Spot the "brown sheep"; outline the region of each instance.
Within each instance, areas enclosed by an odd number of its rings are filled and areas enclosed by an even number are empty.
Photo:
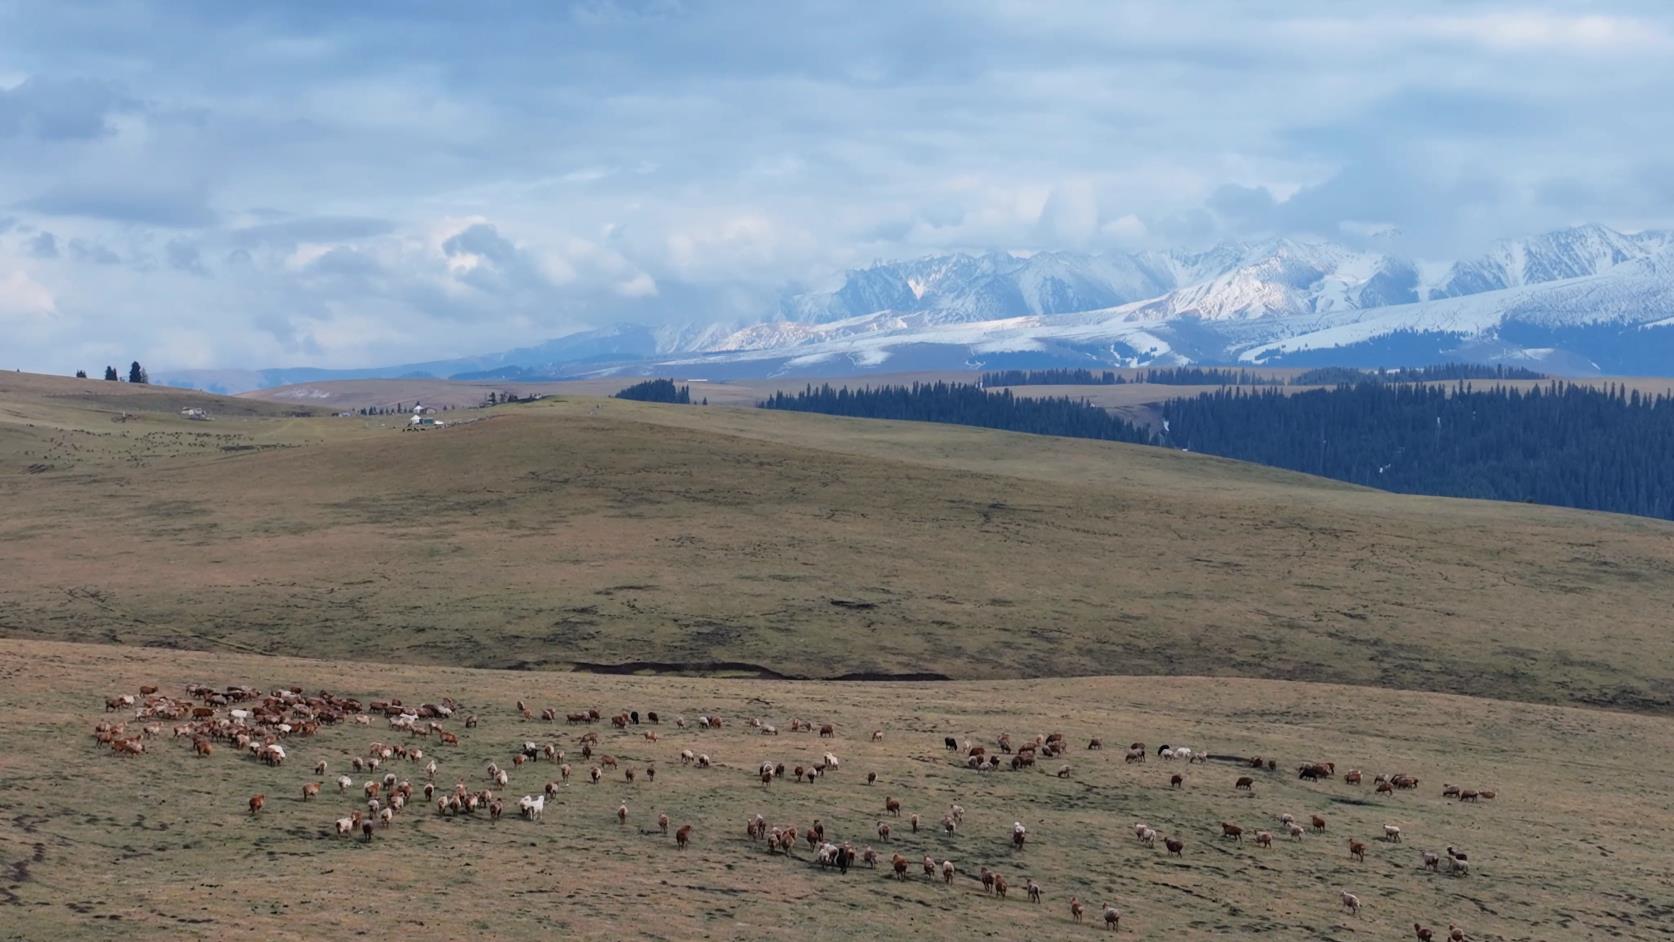
[[[657,820],[658,827],[661,834],[666,835],[668,830],[669,822],[669,816],[665,813],[659,813]]]
[[[1004,898],[1007,893],[1007,883],[1004,877],[997,873],[994,874],[993,885],[995,895],[999,898]]]
[[[248,802],[249,814],[254,815],[262,810],[265,804],[265,794],[258,794],[251,797]]]
[[[822,725],[820,728],[819,733],[819,738],[834,738],[834,724],[827,723]]]
[[[1228,837],[1241,842],[1242,840],[1242,828],[1235,824],[1223,821],[1220,825],[1223,833],[1223,837]]]
[[[1424,927],[1417,923],[1414,923],[1414,930],[1416,938],[1421,942],[1432,942],[1434,934],[1433,930],[1427,927]]]
[[[892,797],[888,797],[885,802],[885,810],[892,815],[900,817],[901,804],[899,800]]]
[[[1111,931],[1119,931],[1120,911],[1116,906],[1107,904],[1104,909],[1103,915],[1107,928]]]
[[[1070,903],[1071,914],[1075,922],[1079,923],[1084,913],[1084,907],[1077,897],[1072,897]]]
[[[1270,848],[1273,841],[1273,836],[1271,832],[1263,830],[1258,832],[1255,838],[1255,842],[1259,847]]]
[[[892,857],[892,867],[895,876],[900,879],[906,879],[908,866],[909,862],[907,858],[896,852]]]
[[[1327,827],[1326,819],[1316,814],[1311,816],[1311,822],[1312,828],[1316,831],[1325,831]]]
[[[1246,790],[1253,793],[1253,778],[1249,776],[1240,776],[1235,783],[1235,790]]]
[[[1345,783],[1353,785],[1359,785],[1362,781],[1362,773],[1358,770],[1351,769],[1345,774],[1344,779]]]
[[[304,783],[302,787],[302,800],[307,801],[318,796],[321,788],[321,783]]]
[[[1041,904],[1042,891],[1039,885],[1032,878],[1027,880],[1026,885],[1026,891],[1032,904]]]
[[[1366,848],[1367,845],[1364,842],[1350,838],[1348,842],[1349,852],[1350,857],[1364,863]]]
[[[1183,786],[1183,775],[1176,773],[1171,776],[1170,783],[1170,787],[1177,789]]]
[[[1183,850],[1184,844],[1182,840],[1173,837],[1166,838],[1164,842],[1169,854],[1176,856],[1183,856]]]
[[[678,849],[685,849],[689,843],[693,825],[685,824],[678,829],[675,837]]]

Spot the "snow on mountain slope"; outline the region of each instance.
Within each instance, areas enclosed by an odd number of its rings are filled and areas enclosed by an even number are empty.
[[[1481,257],[1456,262],[1439,283],[1430,290],[1429,297],[1457,297],[1521,285],[1542,283],[1603,273],[1623,263],[1652,256],[1674,245],[1674,233],[1655,230],[1629,235],[1595,224],[1550,232],[1523,239],[1502,241]]]

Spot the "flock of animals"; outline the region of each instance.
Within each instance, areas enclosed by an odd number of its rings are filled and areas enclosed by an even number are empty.
[[[285,743],[315,735],[323,726],[380,724],[406,741],[375,741],[331,782],[337,795],[355,794],[359,807],[334,821],[329,833],[370,842],[420,800],[444,817],[483,815],[496,822],[507,812],[512,773],[546,762],[556,773],[509,805],[524,819],[540,823],[547,806],[571,782],[577,759],[593,784],[618,773],[626,783],[656,781],[655,764],[634,768],[605,752],[599,730],[590,728],[574,738],[575,757],[556,743],[525,740],[507,752],[508,769],[497,758],[473,775],[455,775],[451,788],[435,784],[442,767],[435,751],[459,748],[460,736],[445,724],[476,728],[480,720],[449,697],[411,707],[397,700],[367,702],[323,692],[308,696],[299,688],[264,691],[246,686],[211,687],[192,683],[177,698],[152,686],[105,699],[105,711],[122,715],[96,723],[94,738],[120,756],[142,756],[153,742],[184,739],[199,758],[226,747],[278,771],[290,759]],[[745,838],[772,853],[793,856],[804,841],[815,865],[845,874],[854,866],[878,867],[883,858],[872,845],[837,839],[824,823],[771,825],[760,813],[746,818]],[[1059,761],[1058,776],[1067,778],[1069,746],[1060,732],[1016,741],[1003,732],[991,747],[949,736],[942,743],[964,767],[978,774],[1035,769],[1048,759]],[[1190,767],[1214,762],[1277,773],[1277,759],[1211,754],[1197,748],[1132,742],[1124,752],[1125,764],[1145,764],[1153,755],[1170,765],[1169,788],[1185,788]],[[658,713],[629,710],[607,717],[591,709],[562,714],[569,726],[610,726],[617,737],[638,736],[648,743],[659,743],[664,726]],[[840,759],[828,748],[817,762],[789,767],[769,759],[754,767],[753,778],[765,789],[783,780],[814,782],[841,769]],[[1295,843],[1329,830],[1324,816],[1311,814],[1306,825],[1288,812],[1250,836],[1256,846],[1270,850],[1280,837]],[[922,815],[903,816],[902,800],[887,795],[875,829],[878,843],[888,842],[897,826],[920,832]],[[1467,852],[1448,844],[1444,852],[1421,851],[1421,868],[1462,878],[1471,873]],[[1139,822],[1133,825],[1134,840],[1153,849],[1160,840],[1168,855],[1184,856],[1188,840]],[[331,771],[330,760],[320,759],[310,766],[316,778],[297,785],[303,802],[319,801]],[[953,860],[925,856],[918,863],[924,878],[950,884],[961,869]],[[1420,779],[1405,772],[1373,776],[1375,793],[1417,790]],[[672,718],[673,728],[695,732],[720,728],[735,722],[716,715]],[[987,895],[1006,898],[1012,883],[984,864],[974,875]],[[1495,790],[1447,785],[1440,794],[1463,803],[1495,799]],[[1335,780],[1337,765],[1327,760],[1298,766],[1299,780]],[[793,717],[788,730],[835,741],[836,727]],[[703,770],[720,767],[708,754],[684,748],[673,754],[681,765]],[[953,835],[965,824],[965,810],[956,802],[943,812],[938,826]],[[906,881],[915,862],[897,852],[888,857],[886,874]],[[558,722],[556,709],[532,710],[520,701],[516,706],[522,722]],[[1221,820],[1218,839],[1242,843],[1248,831],[1243,824]],[[1023,853],[1029,841],[1029,828],[1015,821],[1009,838],[1014,856]],[[1364,864],[1370,840],[1347,837],[1348,860]],[[1103,926],[1118,931],[1123,912],[1111,902],[1101,907]],[[673,829],[674,847],[684,850],[696,837],[692,823]],[[1402,827],[1386,823],[1378,842],[1391,846],[1405,843]],[[1361,898],[1345,889],[1339,894],[1342,911],[1359,916]],[[744,721],[762,736],[778,736],[779,727],[758,717]],[[1255,775],[1233,777],[1231,792],[1254,792]],[[1032,878],[1022,885],[1031,903],[1041,903],[1045,892]],[[1067,904],[1073,921],[1083,922],[1086,904],[1073,895]],[[1417,922],[1412,928],[1419,942],[1432,942],[1438,931]],[[248,798],[249,815],[266,813],[266,793]],[[1351,768],[1341,776],[1345,784],[1363,787],[1364,773]],[[631,812],[625,800],[615,811],[616,823],[626,826]],[[670,834],[670,816],[657,814],[656,833]],[[1458,942],[1467,936],[1451,924],[1443,938]],[[1085,750],[1102,751],[1103,741],[1093,737]],[[871,732],[873,742],[884,738],[882,729]]]

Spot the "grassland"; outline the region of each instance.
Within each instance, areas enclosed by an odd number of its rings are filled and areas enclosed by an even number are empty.
[[[715,408],[682,408],[563,396],[532,405],[457,414],[469,422],[430,433],[397,433],[398,421],[227,414],[217,399],[211,423],[181,420],[161,390],[155,411],[61,398],[56,383],[0,376],[0,636],[415,663],[561,669],[580,664],[821,677],[917,674],[969,679],[1104,674],[1193,674],[1317,680],[1667,712],[1674,703],[1674,659],[1665,619],[1674,595],[1674,527],[1652,521],[1531,506],[1395,496],[1198,455],[961,428]]]
[[[1189,678],[1098,678],[905,685],[621,677],[377,665],[25,641],[0,642],[0,939],[309,939],[399,935],[425,938],[940,939],[1093,933],[1104,902],[1123,909],[1123,930],[1148,938],[1410,938],[1412,923],[1462,926],[1472,939],[1666,939],[1674,916],[1664,826],[1674,802],[1674,747],[1666,720],[1620,713],[1290,682]],[[452,695],[482,719],[456,749],[431,743],[439,783],[484,787],[483,768],[531,740],[568,749],[579,773],[549,806],[544,822],[449,818],[413,805],[369,844],[337,837],[331,823],[360,804],[330,783],[388,729],[345,725],[286,743],[291,760],[275,770],[225,748],[198,760],[181,740],[153,739],[143,757],[119,758],[90,738],[105,697],[155,683],[174,695],[190,682],[282,686],[412,702]],[[587,783],[571,726],[521,721],[512,706],[520,698],[536,708],[661,711],[660,741],[602,729],[602,748],[636,770],[655,764],[656,781]],[[826,824],[828,834],[914,861],[905,883],[864,867],[843,877],[812,866],[805,844],[791,860],[745,841],[743,821],[759,811],[775,824]],[[970,773],[941,747],[944,735],[989,743],[1003,730],[1018,738],[1061,730],[1073,745],[1065,778],[1054,760],[1033,771]],[[1232,764],[1123,763],[1127,741],[1189,743],[1219,754],[1277,756],[1281,771],[1258,774],[1253,796],[1234,792]],[[1314,760],[1420,777],[1421,788],[1389,797],[1341,783],[1298,782],[1293,765]],[[1325,815],[1328,831],[1265,849],[1220,839],[1218,821],[1275,829],[1280,813]],[[765,759],[808,765],[829,748],[843,765],[814,784],[759,786],[752,770]],[[744,721],[757,716],[786,728],[792,715],[837,725],[834,741],[807,733],[760,737]],[[1469,877],[1424,873],[1419,854],[1453,844],[1471,854]],[[1130,829],[1139,820],[1187,841],[1180,859],[1138,845]],[[513,769],[508,796],[534,792],[558,773],[546,762]],[[654,829],[659,811],[695,826],[695,845],[682,853]],[[1496,789],[1496,800],[1471,805],[1437,797],[1443,781]],[[1006,901],[985,897],[972,877],[984,865],[1005,874],[1015,889]],[[919,876],[925,853],[962,869],[951,888]],[[887,843],[874,836],[886,796],[902,800],[904,814]],[[722,730],[675,729],[669,718],[717,712],[733,724]],[[966,824],[950,838],[935,825],[953,802],[966,808]],[[1358,919],[1339,911],[1339,889],[1358,893],[1366,908]],[[1089,924],[1077,929],[1068,917],[1071,895],[1088,902]],[[1027,877],[1040,882],[1047,898],[1037,910],[1019,890]],[[709,771],[679,764],[686,748],[714,757]],[[1349,836],[1371,844],[1363,865],[1346,859]],[[1024,852],[1009,848],[1012,821],[1030,828]],[[300,785],[324,779],[325,795],[304,803]],[[1386,823],[1403,828],[1403,844],[1376,841]],[[399,776],[423,783],[419,764],[396,763]],[[260,816],[245,811],[252,793],[269,798]],[[1097,753],[1080,748],[1094,735],[1113,747]],[[927,828],[913,835],[906,816],[916,812]],[[613,813],[625,800],[631,818],[619,827]]]

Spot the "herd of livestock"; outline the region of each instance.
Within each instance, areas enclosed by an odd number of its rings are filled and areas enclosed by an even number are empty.
[[[311,765],[317,780],[300,783],[301,799],[314,801],[330,783],[338,794],[354,793],[361,807],[334,821],[326,832],[371,841],[419,800],[442,816],[481,815],[497,820],[511,807],[523,818],[537,821],[576,772],[572,756],[553,742],[524,741],[507,750],[510,769],[490,760],[481,774],[484,787],[470,787],[460,778],[449,788],[435,784],[440,767],[433,750],[460,746],[459,736],[446,723],[474,729],[480,721],[451,698],[409,706],[397,700],[367,702],[322,691],[310,696],[298,688],[264,691],[246,686],[211,687],[192,683],[177,698],[153,686],[105,699],[105,711],[121,715],[96,724],[94,738],[119,755],[140,756],[157,741],[184,740],[199,758],[227,748],[278,769],[287,763],[287,741],[312,736],[325,726],[380,724],[406,740],[374,741],[332,781],[327,759]],[[885,873],[906,880],[915,862],[896,852],[885,861],[873,847],[829,838],[824,823],[771,825],[759,814],[746,819],[745,838],[789,856],[805,841],[814,863],[846,874],[852,866],[887,866]],[[1002,733],[992,746],[946,736],[942,745],[973,773],[1035,769],[1054,759],[1059,777],[1067,777],[1069,744],[1055,732],[1017,741]],[[1231,763],[1252,771],[1278,772],[1278,760],[1256,756],[1220,755],[1181,745],[1149,746],[1135,741],[1126,747],[1124,762],[1142,765],[1154,757],[1171,764]],[[1219,839],[1271,848],[1277,840],[1301,841],[1306,833],[1325,834],[1327,819],[1314,813],[1306,823],[1286,813],[1271,827],[1253,831],[1234,821],[1219,821]],[[655,764],[632,769],[601,749],[600,732],[590,728],[575,738],[576,756],[591,783],[619,773],[626,782],[655,781]],[[635,730],[649,743],[658,742],[663,719],[655,712],[626,711],[607,717],[593,709],[561,714],[568,725],[610,724],[620,736]],[[770,760],[753,767],[752,774],[765,788],[784,778],[812,782],[841,768],[837,755],[827,750],[817,761],[791,767]],[[1463,878],[1471,872],[1468,853],[1449,844],[1443,852],[1421,851],[1418,865],[1429,871]],[[500,792],[510,785],[511,770],[545,761],[556,771],[540,788],[513,801]],[[1185,855],[1186,839],[1139,822],[1133,825],[1134,840],[1151,848],[1161,843],[1169,855]],[[887,796],[875,831],[882,844],[897,826],[920,831],[920,814],[901,821],[902,802]],[[1378,794],[1418,789],[1418,777],[1400,772],[1373,776],[1370,781]],[[960,868],[952,861],[925,856],[918,863],[925,878],[951,883]],[[1444,785],[1441,795],[1464,803],[1495,799],[1494,789]],[[1005,898],[1009,885],[1004,875],[984,866],[974,875],[986,893]],[[1298,778],[1317,781],[1337,778],[1336,763],[1325,761],[1299,765]],[[1465,939],[1464,931],[1450,924],[1445,934],[1417,922],[1412,929],[1419,942]],[[715,714],[669,720],[676,728],[711,729],[734,723]],[[835,740],[835,725],[792,718],[788,730]],[[709,755],[686,748],[674,756],[683,766],[717,768]],[[556,723],[561,715],[551,707],[537,712],[518,702],[522,721]],[[965,809],[953,803],[938,822],[951,835],[964,824]],[[673,845],[684,850],[696,837],[692,823],[673,826]],[[1010,840],[1014,852],[1023,851],[1031,835],[1021,821],[1013,823]],[[1348,860],[1364,862],[1368,840],[1346,838]],[[1122,912],[1116,905],[1102,905],[1103,926],[1119,930]],[[1401,827],[1388,823],[1377,840],[1390,845],[1405,843]],[[1341,909],[1358,916],[1363,904],[1355,893],[1340,891]],[[743,721],[762,735],[778,735],[779,727],[758,717]],[[1245,773],[1233,779],[1233,791],[1254,791],[1257,777]],[[1031,878],[1022,886],[1031,902],[1041,902],[1042,888]],[[1072,896],[1068,908],[1075,922],[1083,921],[1086,904]],[[1343,772],[1344,783],[1361,787],[1366,779],[1359,769]],[[265,793],[248,798],[250,815],[265,811]],[[657,815],[657,831],[668,836],[672,824],[667,814]],[[1183,788],[1186,774],[1172,770],[1168,787]],[[616,811],[617,822],[625,825],[629,815],[626,801]],[[415,769],[416,785],[393,768]],[[1085,750],[1103,750],[1102,740],[1093,737]]]

